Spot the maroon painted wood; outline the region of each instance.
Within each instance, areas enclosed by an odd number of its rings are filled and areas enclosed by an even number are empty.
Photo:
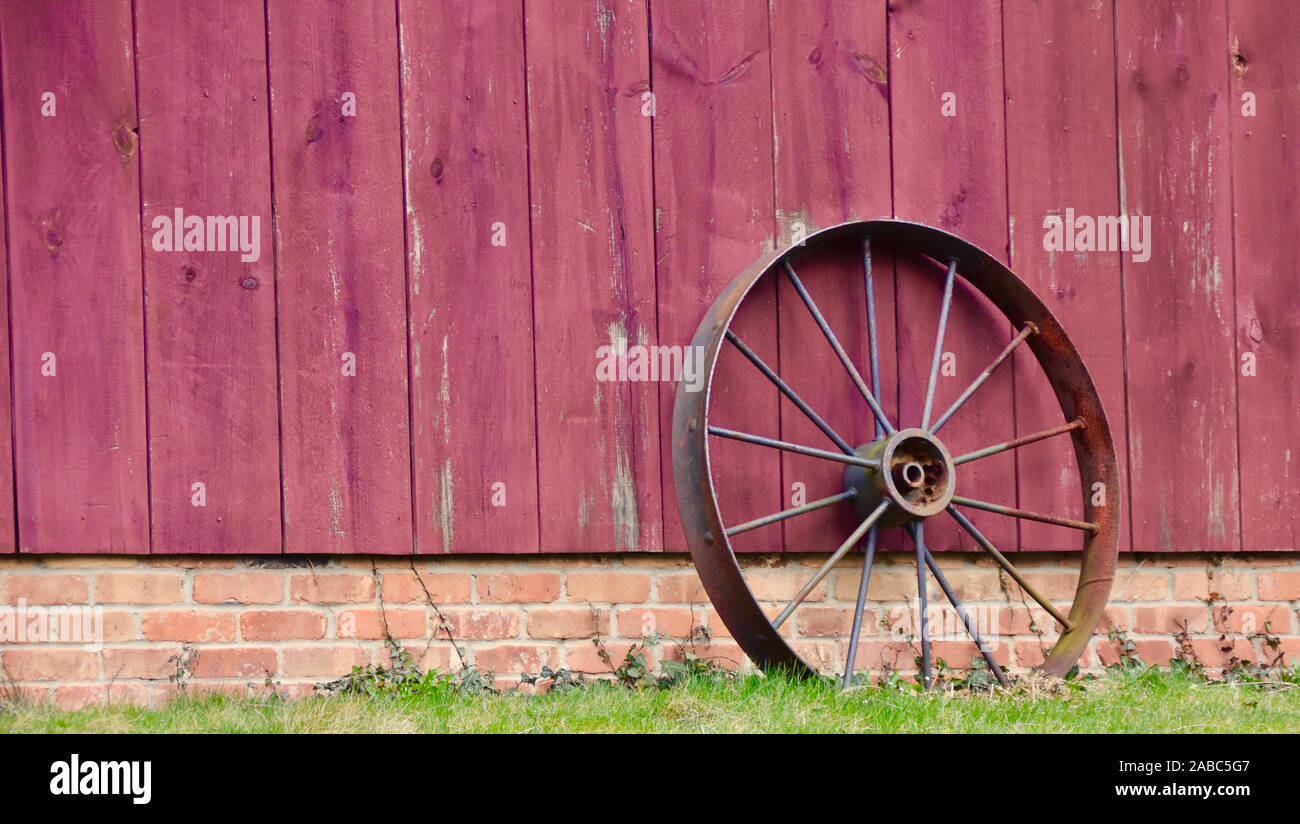
[[[399,6],[407,217],[417,552],[538,552],[536,436],[522,5],[402,1]]]
[[[285,552],[410,553],[413,543],[409,414],[407,386],[405,237],[395,8],[388,6],[345,7],[322,0],[305,5],[278,1],[268,4],[276,235]]]
[[[1008,247],[1000,3],[980,0],[953,6],[929,4],[898,5],[889,14],[894,209],[897,217],[934,225],[961,236],[1005,261]],[[930,369],[946,268],[902,255],[897,264],[897,308],[900,426],[920,426]],[[999,312],[957,278],[943,350],[955,354],[955,374],[937,379],[932,418],[937,418],[1002,350],[1013,334]],[[1011,370],[1003,366],[939,432],[954,455],[1014,438],[1014,407]],[[1016,489],[1014,457],[1006,453],[960,467],[958,485],[983,501],[1014,506]],[[1017,548],[1016,521],[1003,516],[976,511],[967,515],[998,548]],[[975,548],[973,540],[948,517],[926,523],[926,540],[932,549]],[[955,116],[944,116],[944,105],[955,102]]]
[[[265,23],[263,4],[249,0],[180,4],[157,0],[137,0],[138,59],[150,458],[154,553],[277,553],[281,551],[279,428],[276,383],[276,335],[273,232],[271,216]],[[158,251],[159,217],[173,218],[176,210],[204,218],[203,251]],[[209,251],[207,216],[246,217],[246,251]],[[259,244],[254,261],[252,217],[258,218]],[[199,506],[195,484],[201,484],[206,505]]]
[[[597,354],[641,356],[636,347],[658,345],[655,291],[648,20],[645,0],[611,5],[602,1],[570,3],[526,2],[532,240],[536,350],[540,527],[542,551],[593,551],[662,549],[663,542],[658,386],[654,381],[597,381]]]
[[[17,531],[16,506],[11,503],[0,503],[0,552],[13,552],[17,550]],[[10,498],[1,500],[13,501],[14,490],[13,465],[13,438],[5,439],[0,428],[0,463],[8,459],[8,464],[0,464],[0,496],[7,492]],[[0,259],[0,283],[4,288],[1,306],[8,317],[9,297],[9,250],[5,220],[0,220],[0,248],[4,252]],[[12,434],[12,408],[11,387],[4,386],[0,388],[0,426],[8,423]],[[0,366],[8,371],[10,360],[9,327],[6,322],[4,330],[4,346],[0,346]],[[0,110],[0,145],[3,145],[3,118]],[[0,53],[3,53],[3,42],[0,38]],[[0,197],[5,193],[0,186]],[[0,75],[0,84],[4,79]]]
[[[1295,466],[1300,460],[1300,335],[1296,320],[1296,258],[1290,247],[1295,235],[1300,194],[1300,163],[1295,146],[1300,130],[1300,111],[1296,104],[1300,67],[1294,57],[1295,32],[1300,31],[1300,7],[1286,2],[1245,3],[1234,0],[1228,4],[1230,43],[1229,60],[1231,83],[1226,105],[1230,114],[1236,281],[1236,328],[1242,548],[1246,551],[1300,548],[1300,497]],[[1243,375],[1242,355],[1254,355],[1254,376]],[[1254,95],[1254,116],[1244,114],[1246,92]]]
[[[651,4],[652,86],[656,108],[654,143],[656,243],[660,344],[686,346],[713,300],[740,271],[773,247],[773,158],[767,3],[752,0],[727,0],[702,6],[682,0],[667,0]],[[779,454],[764,447],[713,438],[710,461],[719,484],[719,504],[724,521],[731,525],[780,510],[783,502]],[[778,392],[732,347],[722,350],[711,394],[710,419],[713,424],[775,438],[779,432]],[[768,363],[777,363],[774,282],[755,287],[731,328]],[[670,437],[661,440],[665,510],[665,549],[686,549],[675,505]],[[733,543],[737,551],[779,551],[781,531],[769,528],[738,535]],[[669,383],[661,388],[660,419],[668,433],[676,387]]]
[[[891,213],[889,114],[885,2],[848,2],[828,0],[815,5],[781,0],[771,5],[772,71],[775,135],[777,233],[782,247],[817,229],[850,220],[887,216]],[[874,439],[874,418],[788,279],[779,285],[780,362],[799,395],[854,447]],[[814,260],[796,269],[863,376],[871,380],[862,254],[858,244],[849,244],[832,260]],[[879,248],[872,259],[881,370],[882,405],[888,415],[897,417],[893,257]],[[833,551],[855,524],[849,504],[784,521],[786,549]],[[783,452],[784,507],[793,506],[794,483],[801,484],[805,503],[843,491],[843,465]],[[837,447],[787,399],[781,398],[782,439],[832,450]]]
[[[1045,301],[1079,348],[1101,396],[1113,435],[1123,476],[1127,458],[1123,342],[1123,308],[1119,251],[1096,250],[1046,251],[1044,220],[1053,215],[1063,221],[1069,216],[1119,216],[1114,78],[1115,69],[1113,5],[1078,2],[1045,4],[1022,0],[1006,0],[1003,10],[1006,89],[1008,191],[1012,269]],[[1019,503],[1023,509],[1081,519],[1087,516],[1071,439],[1066,436],[1028,445],[1016,451]],[[1017,434],[1029,435],[1064,423],[1058,402],[1033,356],[1023,347],[1014,355]],[[1023,520],[1019,525],[1022,550],[1077,550],[1082,540],[1078,531]],[[1121,530],[1120,549],[1129,546],[1129,528]],[[1105,503],[1125,507],[1125,500]]]
[[[139,166],[130,2],[5,5],[0,18],[3,65],[5,167],[12,323],[14,408],[19,550],[26,552],[147,553],[149,549],[139,209]],[[7,447],[0,451],[0,511],[0,546],[12,546],[10,466]],[[44,93],[53,92],[53,116],[42,116]]]
[[[1236,367],[1233,334],[1233,275],[1227,67],[1222,59],[1228,37],[1223,4],[1209,1],[1180,4],[1119,4],[1117,17],[1118,103],[1121,149],[1121,210],[1128,215],[1151,216],[1152,248],[1146,263],[1123,256],[1129,403],[1130,477],[1134,550],[1237,550],[1240,546],[1238,507]]]

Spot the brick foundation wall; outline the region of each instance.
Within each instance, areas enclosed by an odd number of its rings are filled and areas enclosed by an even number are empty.
[[[55,556],[0,558],[0,689],[15,689],[26,698],[75,706],[112,699],[154,704],[174,693],[178,667],[192,690],[266,691],[298,696],[358,665],[387,662],[386,635],[402,643],[425,668],[457,670],[460,660],[437,615],[440,611],[468,664],[495,673],[507,685],[545,665],[597,673],[606,671],[591,640],[599,634],[616,661],[647,633],[684,638],[694,625],[708,627],[713,637],[696,652],[744,665],[743,655],[711,608],[687,555],[424,557],[410,560],[355,558],[147,558]],[[1167,664],[1181,644],[1210,668],[1282,654],[1289,665],[1300,652],[1300,555],[1273,553],[1253,555],[1138,555],[1121,557],[1107,617],[1079,664],[1093,670],[1115,661],[1116,649],[1104,634],[1110,626],[1125,630],[1146,662]],[[987,631],[997,660],[1017,671],[1036,665],[1051,642],[1033,629],[1053,626],[986,557],[948,552],[939,561],[962,601]],[[914,670],[908,640],[916,576],[910,555],[883,555],[874,573],[857,668]],[[851,559],[835,570],[791,621],[790,636],[801,655],[827,671],[842,671],[861,559]],[[103,647],[87,650],[81,639],[19,638],[14,631],[19,618],[76,606],[101,607]],[[758,597],[781,605],[826,558],[804,555],[745,558],[748,581]],[[1070,597],[1076,578],[1062,554],[1020,554],[1014,561],[1049,599]],[[934,653],[956,668],[968,666],[975,647],[964,640],[937,640]],[[666,641],[648,650],[651,662],[675,653],[676,645]],[[932,627],[961,629],[932,610]],[[1274,651],[1260,635],[1266,631],[1282,641]],[[931,604],[942,603],[942,593],[931,583]]]

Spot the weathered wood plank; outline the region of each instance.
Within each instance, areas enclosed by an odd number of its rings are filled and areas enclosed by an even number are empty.
[[[682,0],[662,0],[651,7],[652,80],[656,111],[654,130],[656,241],[660,344],[686,345],[713,300],[741,270],[773,247],[773,159],[767,4],[756,0],[727,0],[702,6]],[[775,450],[714,437],[710,453],[724,522],[734,524],[782,509],[780,459]],[[711,394],[710,421],[717,425],[773,437],[779,433],[778,393],[733,347],[723,348]],[[777,363],[775,285],[771,281],[757,286],[739,312],[732,329],[768,363]],[[666,550],[685,550],[673,485],[671,438],[662,439]],[[779,551],[780,531],[768,528],[740,535],[733,541],[738,551]],[[660,417],[667,433],[677,386],[663,384]]]
[[[1000,2],[980,0],[959,5],[909,4],[891,8],[889,26],[893,140],[893,186],[895,215],[949,230],[1005,261],[1008,247]],[[900,427],[920,426],[932,358],[946,267],[900,255],[897,266],[897,308]],[[939,416],[1000,352],[1012,336],[1006,320],[958,277],[943,349],[955,356],[953,374],[938,376],[932,417]],[[1012,370],[1003,367],[979,389],[978,394],[940,431],[940,437],[955,455],[1014,437]],[[1014,456],[1003,454],[960,468],[958,486],[983,500],[1010,505],[1015,499]],[[973,541],[948,518],[927,522],[926,541],[933,549],[975,548]],[[1004,549],[1017,548],[1016,522],[1010,518],[982,513],[970,516],[988,538]]]
[[[1228,38],[1223,4],[1205,1],[1179,4],[1119,4],[1116,24],[1121,168],[1121,213],[1150,219],[1149,261],[1136,254],[1123,255],[1128,379],[1133,550],[1237,550],[1240,546],[1237,465],[1237,418],[1232,265],[1228,93],[1228,71],[1222,59]]]
[[[1045,4],[1021,0],[1006,0],[1003,10],[1006,67],[1007,157],[1012,269],[1046,302],[1078,347],[1100,393],[1113,436],[1123,479],[1127,456],[1122,295],[1119,252],[1100,250],[1046,251],[1044,222],[1050,215],[1066,220],[1068,210],[1081,217],[1119,216],[1114,77],[1114,20],[1112,3],[1073,2]],[[1016,451],[1019,500],[1021,508],[1079,519],[1084,518],[1083,493],[1069,436],[1034,443]],[[1035,359],[1024,347],[1016,352],[1014,364],[1017,431],[1020,436],[1043,431],[1063,422],[1058,403]],[[1082,540],[1076,531],[1023,520],[1020,524],[1020,542],[1024,550],[1077,550]],[[1125,507],[1120,549],[1129,546],[1127,502],[1116,501]]]
[[[1300,131],[1300,68],[1294,56],[1296,31],[1300,31],[1300,6],[1279,0],[1250,4],[1234,0],[1228,4],[1232,89],[1226,104],[1231,116],[1236,292],[1236,327],[1241,503],[1241,541],[1243,550],[1300,549],[1300,485],[1294,464],[1300,461],[1300,332],[1296,322],[1297,287],[1295,253],[1291,247],[1300,221],[1300,159],[1294,146]],[[1254,376],[1243,374],[1243,355],[1252,355]],[[1254,115],[1246,114],[1251,101],[1242,96],[1253,94]]]
[[[268,5],[268,41],[271,84],[281,402],[285,550],[296,552],[409,553],[413,546],[406,334],[406,288],[396,20],[394,8],[373,5],[353,8],[322,0],[307,4],[276,1]]]
[[[824,0],[816,4],[778,0],[771,5],[777,232],[782,246],[818,229],[850,220],[887,216],[891,213],[889,114],[885,1]],[[779,284],[780,363],[800,396],[853,446],[874,440],[874,418],[788,279]],[[856,243],[845,246],[838,255],[799,266],[798,273],[866,379],[870,380],[870,353],[867,330],[862,250]],[[882,405],[889,416],[897,416],[897,383],[892,256],[878,248],[872,259],[881,372]],[[784,521],[786,549],[832,551],[855,525],[851,506],[847,504]],[[793,506],[794,484],[802,484],[803,501],[811,501],[843,491],[843,465],[783,452],[784,506]],[[782,439],[834,450],[834,444],[784,396],[781,409]]]
[[[661,495],[658,384],[651,382],[597,381],[597,355],[604,346],[639,357],[637,347],[657,344],[655,290],[648,22],[645,0],[611,3],[605,0],[558,4],[543,0],[526,2],[526,29],[535,321],[541,547],[543,551],[613,551],[663,548],[663,503]]]
[[[139,0],[136,6],[144,240],[150,457],[154,553],[278,553],[282,549],[276,367],[276,323],[270,187],[265,21],[262,3],[246,0],[177,4],[160,0]],[[166,251],[165,240],[179,209],[185,218],[203,218],[204,233],[195,232],[182,251]],[[232,252],[229,231],[209,217],[232,216],[240,219],[239,247]],[[227,251],[213,251],[215,236],[220,235]]]
[[[20,551],[36,552],[147,553],[149,549],[139,207],[139,158],[130,2],[6,5],[0,17],[0,39],[3,43],[3,84],[10,278],[12,297],[14,416]],[[11,542],[9,449],[0,449],[1,542]]]
[[[517,4],[462,4],[429,0],[402,0],[399,9],[407,209],[417,552],[538,552],[536,439],[522,8]]]

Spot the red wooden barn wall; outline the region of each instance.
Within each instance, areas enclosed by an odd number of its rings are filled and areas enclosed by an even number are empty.
[[[887,2],[883,0],[626,0],[385,3],[119,0],[49,3],[3,0],[0,11],[6,311],[0,438],[0,550],[28,552],[469,553],[684,549],[673,491],[669,437],[674,385],[595,380],[598,347],[687,343],[712,298],[751,260],[822,225],[888,215],[939,225],[1002,257],[1045,298],[1079,345],[1104,397],[1126,477],[1126,550],[1296,550],[1300,331],[1293,251],[1300,210],[1300,68],[1290,54],[1300,29],[1300,7],[1286,0]],[[932,265],[881,256],[876,263],[885,409],[918,423],[942,283]],[[955,417],[944,438],[974,448],[1053,425],[1059,417],[1032,360],[1020,354],[979,392],[983,413]],[[1079,510],[1077,479],[1062,467],[1063,442],[1043,442],[964,472],[984,498],[1067,515]],[[792,485],[807,480],[809,499],[829,483],[813,460],[724,442],[717,459],[735,480],[721,493],[724,516],[751,517],[787,507]],[[760,286],[735,328],[760,357],[793,368],[827,353],[788,281]],[[1079,215],[1149,215],[1154,233],[1149,261],[1117,252],[1045,252],[1042,220],[1071,208]],[[947,339],[957,374],[940,382],[936,408],[945,408],[1015,332],[960,286]],[[714,415],[740,428],[816,444],[817,432],[757,374],[718,386]],[[261,254],[155,250],[155,219],[185,214],[258,216]],[[852,266],[827,260],[803,273],[852,353],[866,363],[862,283]],[[744,550],[826,549],[830,512],[745,535]],[[804,380],[809,401],[859,442],[871,436],[867,410],[832,380]],[[979,523],[1000,546],[1070,549],[1077,535],[988,516]],[[935,546],[966,546],[936,524]],[[750,369],[728,349],[724,369]]]

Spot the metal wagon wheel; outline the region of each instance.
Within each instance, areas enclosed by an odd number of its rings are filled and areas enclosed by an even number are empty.
[[[901,221],[879,220],[844,224],[818,232],[793,249],[776,252],[747,268],[720,294],[700,324],[692,345],[704,347],[705,385],[697,392],[680,383],[674,409],[674,473],[680,513],[696,569],[719,616],[746,654],[762,669],[781,668],[806,676],[814,671],[794,650],[779,630],[841,558],[865,540],[864,563],[845,666],[845,685],[852,676],[873,559],[881,529],[900,528],[910,535],[915,550],[921,615],[926,615],[926,567],[931,571],[996,678],[1005,686],[1006,678],[924,542],[925,521],[941,515],[951,518],[1059,624],[1060,636],[1039,670],[1055,677],[1069,672],[1089,640],[1108,600],[1116,559],[1120,518],[1117,464],[1111,435],[1096,388],[1077,351],[1055,318],[1027,285],[993,257],[968,242],[933,227]],[[827,341],[826,356],[836,358],[847,373],[844,391],[861,395],[874,416],[875,440],[857,446],[846,441],[730,328],[740,305],[764,276],[787,278]],[[878,400],[881,396],[871,252],[883,248],[922,254],[946,269],[937,336],[919,427],[901,429],[887,417]],[[727,479],[714,477],[709,442],[718,437],[845,464],[843,492],[740,524],[723,524],[716,491]],[[769,618],[748,587],[730,537],[831,506],[852,507],[858,524],[774,620]],[[938,436],[940,430],[976,393],[979,387],[1022,343],[1028,347],[1054,390],[1065,424],[954,457]],[[1048,438],[1067,435],[1072,441],[1086,514],[1083,521],[1022,510],[961,495],[959,465]],[[724,346],[734,346],[835,445],[833,449],[783,441],[757,433],[737,431],[708,415],[719,353]],[[963,508],[1056,525],[1082,534],[1077,588],[1068,610],[1057,609],[970,521]],[[988,299],[1019,332],[945,412],[932,409],[955,277],[959,276]],[[861,243],[870,357],[869,387],[796,271],[801,260],[846,243]],[[931,686],[930,641],[925,620],[920,622],[924,686]],[[1092,506],[1097,483],[1104,487],[1106,505]]]

